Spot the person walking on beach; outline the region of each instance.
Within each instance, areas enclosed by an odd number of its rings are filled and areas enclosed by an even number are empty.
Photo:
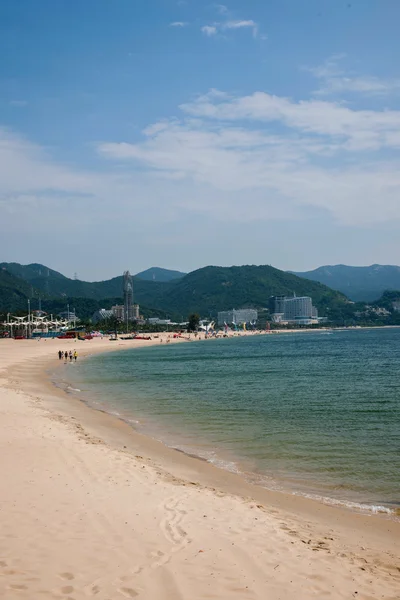
[[[63,353],[60,349],[58,352],[59,359],[60,361],[63,357]]]
[[[69,353],[70,362],[72,362],[73,357],[71,349]]]
[[[68,360],[68,351],[65,351],[64,354],[65,362],[69,361]]]
[[[76,350],[74,350],[73,357],[75,361],[76,362],[78,355]]]

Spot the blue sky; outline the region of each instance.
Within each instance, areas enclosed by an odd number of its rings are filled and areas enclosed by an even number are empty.
[[[237,0],[224,4],[193,0],[37,0],[4,1],[0,5],[0,247],[2,260],[43,263],[66,274],[92,280],[110,277],[128,268],[133,272],[155,265],[188,271],[208,264],[270,264],[283,269],[304,270],[324,264],[399,263],[400,185],[400,74],[398,69],[400,4],[397,0]]]

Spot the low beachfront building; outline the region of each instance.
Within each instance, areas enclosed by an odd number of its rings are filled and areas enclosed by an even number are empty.
[[[231,325],[230,324],[240,325],[248,323],[255,323],[258,318],[258,314],[257,310],[248,308],[242,309],[233,309],[229,311],[224,311],[218,312],[218,316],[217,318],[219,327],[225,324]]]
[[[150,325],[176,325],[176,323],[174,323],[169,319],[164,319],[157,317],[150,317],[152,318],[148,318],[147,320]]]
[[[113,315],[113,310],[109,309],[100,308],[99,310],[95,311],[95,312],[92,316],[92,321],[94,324],[99,322],[102,321],[110,319]]]

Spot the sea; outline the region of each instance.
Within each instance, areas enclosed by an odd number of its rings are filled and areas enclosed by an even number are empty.
[[[58,370],[58,384],[95,408],[111,413],[126,421],[136,430],[160,440],[168,446],[206,460],[221,468],[241,474],[247,480],[270,489],[290,492],[369,513],[384,513],[397,519],[400,514],[400,329],[387,328],[268,334],[154,346],[131,349],[98,355],[64,366]]]

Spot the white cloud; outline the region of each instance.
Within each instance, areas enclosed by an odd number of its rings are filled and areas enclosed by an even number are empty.
[[[397,153],[385,159],[375,153],[381,148],[393,151],[400,147],[400,111],[358,111],[333,103],[311,100],[299,102],[258,92],[250,96],[234,97],[214,90],[193,102],[180,106],[187,116],[155,124],[145,130],[142,143],[102,143],[98,149],[101,155],[128,165],[132,162],[143,167],[160,180],[180,182],[187,194],[191,187],[205,186],[209,191],[202,201],[201,210],[221,219],[225,210],[225,218],[262,219],[275,214],[274,205],[279,202],[279,214],[285,211],[288,219],[302,210],[310,209],[327,211],[342,223],[358,225],[400,219],[400,171]]]
[[[109,140],[95,146],[102,162],[100,169],[90,170],[59,164],[46,150],[7,130],[0,128],[1,231],[9,231],[23,221],[27,231],[35,222],[44,232],[49,225],[70,223],[75,210],[79,212],[80,225],[110,227],[114,223],[123,228],[132,216],[143,226],[150,223],[155,212],[159,219],[180,219],[181,214],[202,214],[215,221],[260,221],[278,218],[297,219],[313,211],[322,212],[342,223],[358,226],[400,220],[400,168],[398,152],[400,145],[400,111],[376,110],[356,110],[337,103],[311,99],[300,101],[261,92],[239,97],[215,89],[183,105],[179,116],[149,124],[139,140]]]
[[[118,221],[120,226],[134,214],[144,223],[151,222],[149,214],[157,204],[162,192],[144,175],[112,169],[86,170],[63,165],[53,159],[48,151],[5,128],[0,128],[0,179],[2,183],[0,193],[0,238],[4,233],[21,229],[45,233],[49,226],[65,227],[68,222],[82,228],[84,224],[90,228],[100,224],[105,228],[109,228],[111,222]],[[162,205],[157,209],[166,219],[173,209],[172,203],[164,211]],[[68,238],[68,230],[64,234]],[[60,231],[60,239],[64,236]]]
[[[251,28],[254,36],[257,36],[258,31],[258,27],[254,20],[232,20],[230,21],[225,22],[227,23],[222,24],[222,29],[226,30],[227,29],[234,29]]]
[[[218,12],[225,17],[224,21],[215,22],[210,25],[203,26],[201,29],[202,32],[209,36],[228,31],[230,30],[251,29],[254,37],[257,37],[258,33],[258,25],[255,21],[250,19],[246,20],[242,19],[232,19],[231,14],[227,7],[223,5],[217,5]],[[266,39],[265,35],[262,39]]]
[[[341,148],[345,148],[346,144],[355,149],[376,149],[392,146],[393,131],[400,130],[400,111],[390,111],[354,110],[339,103],[312,99],[295,102],[289,98],[274,96],[264,92],[256,92],[252,95],[233,98],[216,98],[214,90],[212,95],[204,95],[197,98],[194,102],[183,104],[180,108],[186,113],[192,116],[225,121],[238,121],[243,120],[276,123],[309,135],[314,134],[327,137],[333,137],[336,143],[340,141]]]
[[[217,34],[217,27],[214,25],[207,25],[202,27],[201,26],[201,31],[206,35],[209,37],[213,36]]]
[[[169,26],[171,27],[175,27],[182,28],[187,26],[188,24],[187,22],[177,21],[175,22],[171,22]]]
[[[374,77],[331,77],[325,80],[325,85],[317,92],[321,94],[336,94],[346,92],[352,92],[376,95],[386,95],[400,90],[400,79],[384,80]]]
[[[365,75],[360,75],[352,73],[347,73],[344,69],[339,67],[339,63],[346,57],[343,53],[339,55],[335,55],[328,59],[321,65],[314,67],[306,67],[305,69],[310,72],[321,81],[321,86],[317,89],[315,93],[321,95],[333,95],[349,93],[355,93],[380,96],[389,94],[400,91],[400,79],[393,78],[388,79]]]

